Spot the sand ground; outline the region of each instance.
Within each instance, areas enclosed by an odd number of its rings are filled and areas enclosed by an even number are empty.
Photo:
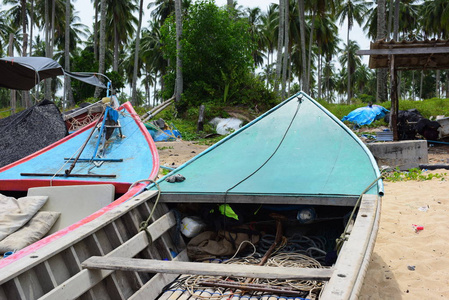
[[[380,225],[376,243],[361,292],[361,299],[449,299],[449,174],[440,178],[422,181],[385,182],[385,195],[382,200],[382,207]],[[177,167],[209,147],[194,142],[180,141],[157,143],[161,165],[171,167]],[[449,164],[449,147],[429,147],[429,164]],[[440,169],[424,173],[448,174],[449,170]],[[423,230],[415,231],[413,225],[422,226]]]

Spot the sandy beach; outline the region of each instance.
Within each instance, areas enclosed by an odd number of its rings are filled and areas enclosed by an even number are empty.
[[[361,299],[449,299],[449,175],[430,180],[418,181],[385,182],[385,195],[382,200],[382,207],[380,225],[376,242],[361,292]],[[198,144],[194,142],[178,141],[157,143],[161,166],[176,167],[208,148],[208,146]],[[429,151],[429,163],[438,164],[446,164],[449,157],[447,148],[439,148],[434,151]],[[427,171],[423,174],[449,174],[449,170],[442,170]],[[418,226],[423,230],[415,230],[414,224]]]
[[[448,219],[449,215],[449,177],[445,176],[444,180],[436,178],[424,181],[390,182],[385,182],[385,195],[382,200],[382,207],[380,225],[378,234],[372,257],[361,292],[361,299],[449,299],[449,223]],[[445,173],[449,170],[436,170],[431,173]],[[421,226],[423,230],[415,230],[413,225]]]

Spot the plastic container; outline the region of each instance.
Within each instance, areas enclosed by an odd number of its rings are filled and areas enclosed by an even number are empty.
[[[186,217],[182,219],[181,224],[181,233],[185,236],[189,238],[191,238],[199,234],[206,226],[206,225],[200,218],[196,217]]]

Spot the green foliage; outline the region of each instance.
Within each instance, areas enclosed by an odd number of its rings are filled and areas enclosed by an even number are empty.
[[[94,54],[91,47],[87,47],[78,54],[80,55],[74,55],[72,62],[72,70],[79,72],[98,72],[98,62],[94,60]],[[89,84],[76,80],[71,81],[75,103],[78,104],[86,101],[87,98],[92,98],[95,92],[95,87]],[[115,71],[114,71],[104,73],[112,82],[112,85],[115,91],[115,92],[119,94],[121,89],[125,88],[125,80],[123,75]],[[106,96],[106,89],[103,89],[100,95],[100,99]]]
[[[188,107],[196,107],[203,103],[217,103],[228,104],[256,103],[260,101],[274,101],[274,95],[267,92],[263,84],[252,75],[253,60],[252,55],[255,45],[252,41],[249,32],[249,25],[247,20],[233,17],[226,8],[219,8],[211,1],[207,0],[192,4],[188,9],[183,21],[183,32],[181,41],[182,49],[181,53],[184,88],[182,102],[178,104],[178,109],[182,112],[186,111]],[[175,81],[176,59],[176,33],[174,16],[167,19],[161,30],[164,47],[164,56],[170,61],[169,72],[164,78],[167,90],[165,97],[169,97],[173,93]]]
[[[449,116],[449,99],[437,98],[433,98],[431,99],[427,99],[422,101],[400,100],[399,103],[399,109],[402,110],[416,109],[420,112],[423,117],[428,118],[432,116],[443,115]],[[386,102],[382,104],[386,109],[390,110],[391,106],[391,102]]]
[[[89,72],[98,72],[98,62],[96,62],[94,58],[94,54],[89,48],[85,48],[79,55],[75,55],[72,59],[72,70],[76,71]],[[86,101],[87,98],[93,97],[95,91],[95,87],[86,83],[76,80],[72,80],[71,82],[74,99],[76,104],[78,104]]]
[[[114,91],[118,94],[119,94],[121,90],[125,87],[125,80],[123,74],[121,74],[115,71],[110,71],[112,72],[106,72],[106,74],[105,75],[111,80]],[[106,93],[106,90],[104,90],[104,93]]]
[[[0,108],[4,108],[9,106],[10,104],[10,94],[11,94],[9,89],[4,88],[0,88]]]
[[[438,174],[440,173],[433,174],[431,173],[427,174],[423,174],[423,171],[421,169],[415,168],[410,169],[408,172],[401,172],[398,167],[394,170],[390,171],[383,171],[383,177],[385,181],[397,182],[398,181],[411,181],[409,180],[421,181],[432,180],[433,178],[437,178],[441,180],[445,180],[446,173]]]
[[[399,102],[399,109],[402,110],[416,109],[426,118],[430,118],[431,116],[444,115],[449,116],[449,99],[434,98],[425,100],[421,101],[401,100]],[[341,119],[348,114],[353,110],[360,107],[366,106],[366,103],[358,102],[358,101],[354,104],[340,104],[328,103],[324,101],[318,101],[322,105],[337,117],[337,118]],[[384,102],[380,104],[387,109],[390,110],[391,106],[391,102]],[[378,126],[382,124],[380,124],[373,124]]]

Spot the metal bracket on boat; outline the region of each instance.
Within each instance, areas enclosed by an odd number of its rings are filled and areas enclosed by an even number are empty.
[[[73,177],[92,178],[115,178],[118,176],[114,174],[61,174],[41,173],[20,173],[21,176],[35,176],[54,177]]]

